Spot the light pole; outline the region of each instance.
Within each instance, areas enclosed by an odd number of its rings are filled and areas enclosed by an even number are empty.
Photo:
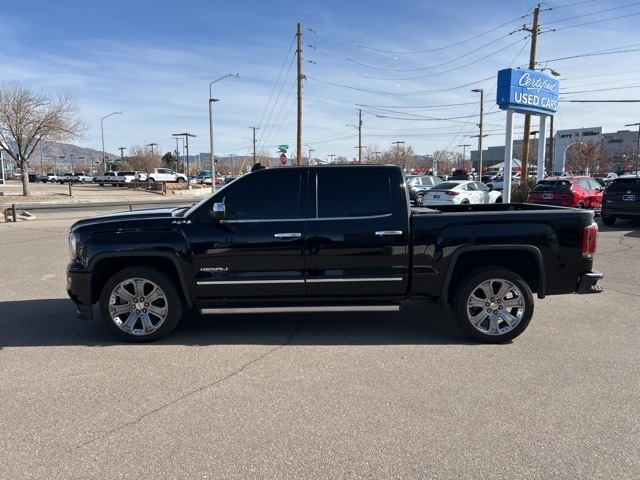
[[[482,162],[483,158],[482,153],[483,124],[483,115],[484,93],[484,89],[480,88],[470,90],[473,92],[480,93],[480,117],[478,127],[479,125],[478,148],[478,173],[480,181],[482,181]]]
[[[106,171],[105,149],[104,142],[104,135],[103,120],[113,115],[119,114],[123,114],[123,112],[122,111],[118,112],[116,111],[101,118],[101,126],[102,146],[102,159],[103,165]]]
[[[462,165],[463,169],[465,168],[466,154],[466,147],[468,147],[471,145],[469,144],[460,144],[459,147],[463,147],[463,156]]]
[[[312,163],[312,152],[313,152],[316,150],[309,148],[309,155],[308,164],[311,165]]]
[[[184,136],[185,140],[186,148],[186,154],[187,170],[186,175],[187,173],[187,188],[190,189],[191,187],[190,180],[189,157],[189,153],[188,138],[191,137],[195,137],[197,136],[186,132],[184,133],[173,134],[173,137],[177,137]],[[215,183],[215,177],[212,176],[212,183]],[[212,174],[213,176],[213,172],[212,170]]]
[[[640,154],[640,123],[634,123],[632,124],[627,124],[624,126],[638,126],[638,139],[636,143],[636,150],[635,169],[634,167],[636,177],[638,177],[639,173],[638,172],[638,166],[639,162],[638,161],[638,157]]]
[[[350,126],[355,128],[358,129],[358,145],[357,147],[359,152],[358,157],[358,163],[361,164],[362,162],[362,154],[361,133],[361,122],[360,120],[359,126],[348,124],[345,126]]]
[[[212,85],[217,82],[225,78],[230,77],[235,77],[240,78],[239,74],[228,74],[221,77],[209,83],[209,100],[208,104],[209,108],[210,145],[211,165],[212,192],[216,191],[215,190],[215,166],[214,153],[213,130],[213,121],[212,104],[220,99],[212,99]]]
[[[540,132],[537,130],[532,130],[534,131],[530,131],[530,135],[533,136],[533,140],[532,144],[529,151],[533,151],[538,152],[538,147],[537,136]],[[531,167],[529,167],[529,170],[531,170]]]
[[[154,146],[157,146],[157,143],[151,143],[146,146],[149,146],[151,149],[151,153],[153,157],[154,154]]]

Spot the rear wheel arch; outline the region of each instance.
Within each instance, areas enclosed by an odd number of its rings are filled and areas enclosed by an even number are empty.
[[[443,288],[439,297],[439,302],[448,305],[455,295],[456,291],[469,275],[472,272],[480,268],[499,268],[511,270],[523,278],[540,299],[546,296],[546,279],[543,259],[540,250],[533,246],[527,245],[509,245],[507,249],[504,245],[495,246],[487,245],[476,247],[461,247],[454,253],[447,270],[443,284]]]

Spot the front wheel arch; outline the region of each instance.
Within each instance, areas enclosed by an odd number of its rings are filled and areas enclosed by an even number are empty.
[[[126,341],[139,343],[154,341],[167,335],[172,331],[181,319],[183,312],[183,300],[175,283],[161,270],[150,266],[136,265],[121,270],[112,275],[104,284],[100,293],[99,309],[101,318],[111,333]]]

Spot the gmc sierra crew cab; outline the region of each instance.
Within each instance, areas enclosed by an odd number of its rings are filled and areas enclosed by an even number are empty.
[[[135,342],[153,341],[167,335],[179,322],[186,308],[202,315],[275,312],[396,311],[410,300],[434,300],[448,307],[464,331],[479,342],[504,343],[523,333],[532,319],[535,293],[539,300],[548,295],[597,293],[602,272],[592,269],[598,230],[591,211],[529,204],[452,205],[435,208],[410,207],[404,171],[394,166],[347,165],[343,166],[305,166],[258,169],[225,186],[193,206],[118,213],[77,221],[69,229],[70,262],[67,268],[67,290],[82,319],[91,319],[94,303],[108,329],[124,340]]]

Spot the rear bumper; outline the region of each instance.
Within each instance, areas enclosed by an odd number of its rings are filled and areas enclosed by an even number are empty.
[[[595,293],[599,293],[603,291],[603,288],[597,284],[598,280],[602,279],[604,275],[601,271],[593,270],[592,271],[583,273],[580,277],[578,283],[575,293],[580,294]]]

